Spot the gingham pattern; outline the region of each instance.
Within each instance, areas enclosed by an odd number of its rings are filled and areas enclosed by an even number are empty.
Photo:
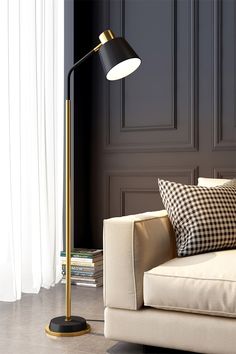
[[[175,232],[178,256],[187,256],[210,251],[223,249],[236,248],[236,182],[229,182],[221,186],[209,188],[191,185],[184,185],[159,179],[158,181],[160,194],[164,205],[167,211]]]

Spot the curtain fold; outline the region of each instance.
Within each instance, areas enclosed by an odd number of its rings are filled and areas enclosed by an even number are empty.
[[[60,251],[62,247],[63,189],[63,137],[64,95],[64,0],[0,0],[0,34],[1,44],[0,67],[0,105],[1,109],[0,142],[0,162],[1,166],[0,185],[0,300],[7,301],[13,301],[21,298],[21,292],[37,293],[41,287],[49,288],[61,279],[60,258]]]

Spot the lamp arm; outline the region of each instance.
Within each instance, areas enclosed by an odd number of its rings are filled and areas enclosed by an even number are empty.
[[[67,77],[67,100],[70,100],[70,81],[71,75],[74,70],[75,69],[83,62],[94,53],[99,50],[100,46],[101,48],[102,43],[100,43],[94,48],[78,61],[72,66],[68,72]]]

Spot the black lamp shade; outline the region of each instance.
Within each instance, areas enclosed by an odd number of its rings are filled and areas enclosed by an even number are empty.
[[[112,81],[117,80],[123,78],[127,76],[137,69],[141,63],[141,60],[135,52],[124,38],[118,37],[120,38],[115,38],[104,43],[99,50],[100,57],[107,79]]]

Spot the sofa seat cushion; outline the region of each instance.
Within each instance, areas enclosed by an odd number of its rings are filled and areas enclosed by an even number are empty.
[[[144,273],[144,305],[160,309],[172,310],[228,317],[236,317],[236,250],[223,251],[208,253],[181,258],[175,258]]]

